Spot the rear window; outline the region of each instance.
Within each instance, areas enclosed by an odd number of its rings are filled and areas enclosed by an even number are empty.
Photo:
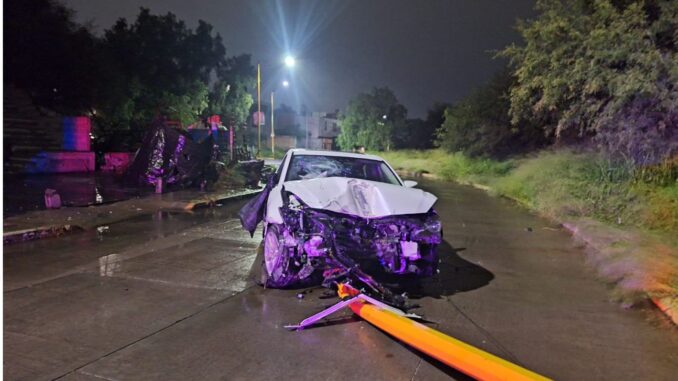
[[[287,173],[285,181],[291,181],[309,179],[324,177],[341,177],[354,178],[379,182],[397,185],[401,185],[396,176],[386,163],[382,161],[360,158],[329,156],[309,155],[293,155]]]

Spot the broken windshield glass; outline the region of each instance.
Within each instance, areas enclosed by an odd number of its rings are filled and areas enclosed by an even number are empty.
[[[303,180],[326,177],[341,177],[354,178],[379,182],[397,185],[401,185],[397,178],[390,168],[383,161],[360,158],[332,156],[310,155],[293,155],[285,181]]]

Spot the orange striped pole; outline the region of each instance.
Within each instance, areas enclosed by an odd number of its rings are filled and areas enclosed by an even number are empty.
[[[545,377],[460,341],[410,319],[369,303],[362,299],[357,299],[348,305],[355,314],[377,327],[422,352],[468,375],[480,380],[550,380]],[[359,291],[345,284],[339,284],[338,294],[342,298],[356,296]]]

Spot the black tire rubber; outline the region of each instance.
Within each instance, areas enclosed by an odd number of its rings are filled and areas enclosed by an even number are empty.
[[[270,244],[275,240],[280,243],[280,229],[278,225],[270,224],[267,228],[263,243],[263,254],[261,264],[261,284],[267,288],[286,288],[298,283],[297,272],[291,269],[290,262],[289,251],[283,247],[278,251],[277,260],[271,266],[271,271],[267,266],[267,242]],[[268,252],[269,258],[272,253]],[[270,246],[268,249],[271,250]]]

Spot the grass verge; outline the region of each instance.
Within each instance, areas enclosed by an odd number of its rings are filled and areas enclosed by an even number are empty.
[[[618,295],[627,301],[633,301],[645,294],[655,297],[678,297],[678,184],[675,180],[658,182],[639,179],[638,173],[623,165],[616,165],[596,154],[576,153],[566,150],[544,151],[529,157],[504,161],[469,158],[460,153],[448,153],[442,150],[404,150],[379,153],[397,170],[413,173],[429,173],[442,179],[487,186],[493,194],[512,198],[543,215],[562,223],[579,238],[595,250],[589,256],[589,261],[603,277],[617,286]]]
[[[277,148],[274,153],[270,148],[262,148],[262,149],[257,156],[257,158],[261,159],[265,158],[266,159],[282,159],[286,153],[288,149],[278,148]]]

